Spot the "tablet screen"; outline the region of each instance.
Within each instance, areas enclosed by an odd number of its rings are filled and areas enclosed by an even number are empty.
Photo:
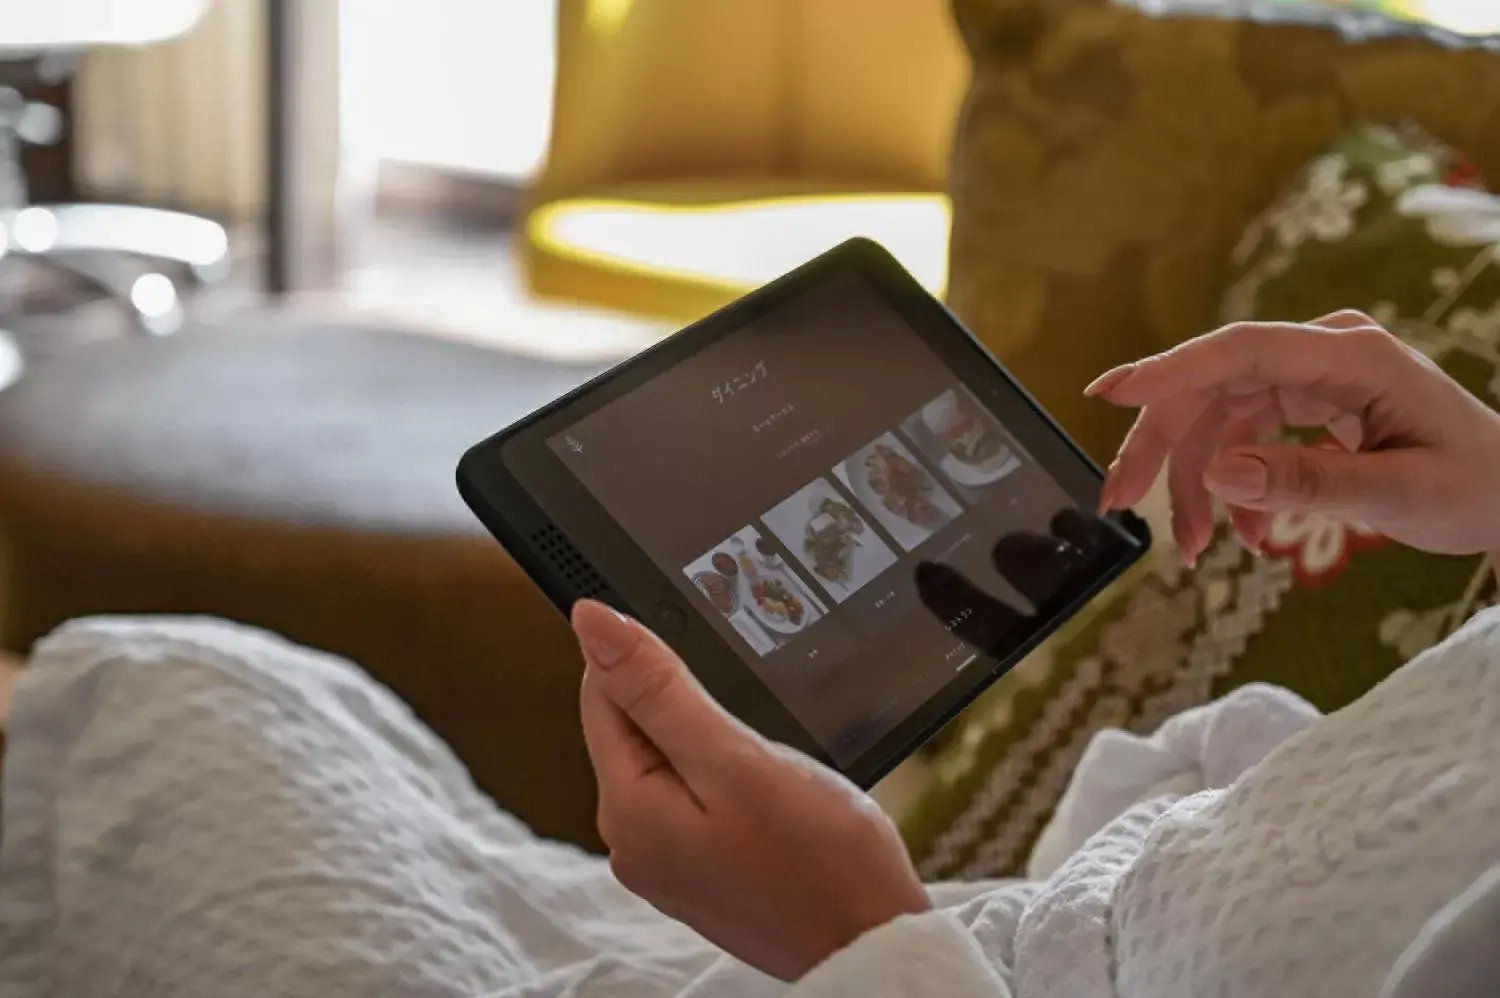
[[[857,270],[848,270],[812,287],[551,435],[546,444],[818,742],[841,766],[857,758],[987,654],[1001,658],[1033,632],[1047,607],[1099,574],[1099,564],[1137,542],[1110,522],[1088,514],[1022,443],[1023,435],[946,363]]]

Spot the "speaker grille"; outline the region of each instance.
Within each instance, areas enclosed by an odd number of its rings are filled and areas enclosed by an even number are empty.
[[[550,524],[530,535],[531,544],[563,579],[577,599],[595,599],[602,595],[607,587],[605,582],[559,529]]]

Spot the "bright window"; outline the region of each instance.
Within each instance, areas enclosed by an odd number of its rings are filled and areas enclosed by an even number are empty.
[[[363,161],[396,161],[524,180],[536,175],[544,157],[550,131],[555,60],[556,0],[341,0],[341,32],[343,140],[350,156]]]

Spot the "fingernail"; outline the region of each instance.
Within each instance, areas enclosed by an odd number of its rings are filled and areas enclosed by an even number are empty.
[[[1207,487],[1222,499],[1233,502],[1242,502],[1260,500],[1266,495],[1269,483],[1268,467],[1262,459],[1248,455],[1225,457],[1211,465],[1205,478]]]
[[[1135,369],[1135,364],[1126,364],[1111,370],[1097,378],[1086,387],[1083,394],[1087,397],[1096,397],[1104,394],[1115,388],[1133,373]]]
[[[602,670],[610,670],[632,652],[640,637],[635,623],[604,604],[584,599],[575,604],[572,615],[572,625],[587,663]]]
[[[1113,509],[1113,501],[1115,489],[1115,476],[1119,461],[1118,456],[1106,469],[1105,478],[1100,495],[1097,513],[1102,516],[1109,512]]]

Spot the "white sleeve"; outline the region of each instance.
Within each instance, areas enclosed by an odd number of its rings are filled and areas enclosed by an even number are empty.
[[[972,935],[952,913],[939,911],[903,917],[865,934],[806,975],[787,992],[786,998],[844,998],[851,995],[885,998],[938,995],[948,998],[1011,998],[1010,988]]]
[[[1500,956],[1494,941],[1500,937],[1500,865],[1495,865],[1463,894],[1433,915],[1393,969],[1381,993],[1382,998],[1480,998],[1494,995],[1500,983]]]
[[[1186,797],[1206,789],[1227,787],[1287,739],[1319,720],[1319,711],[1290,691],[1258,683],[1242,686],[1214,702],[1184,711],[1167,720],[1154,734],[1145,737],[1109,728],[1096,734],[1082,757],[1056,810],[1034,848],[1027,870],[1027,879],[1047,880],[1093,835],[1135,804],[1165,796]]]

